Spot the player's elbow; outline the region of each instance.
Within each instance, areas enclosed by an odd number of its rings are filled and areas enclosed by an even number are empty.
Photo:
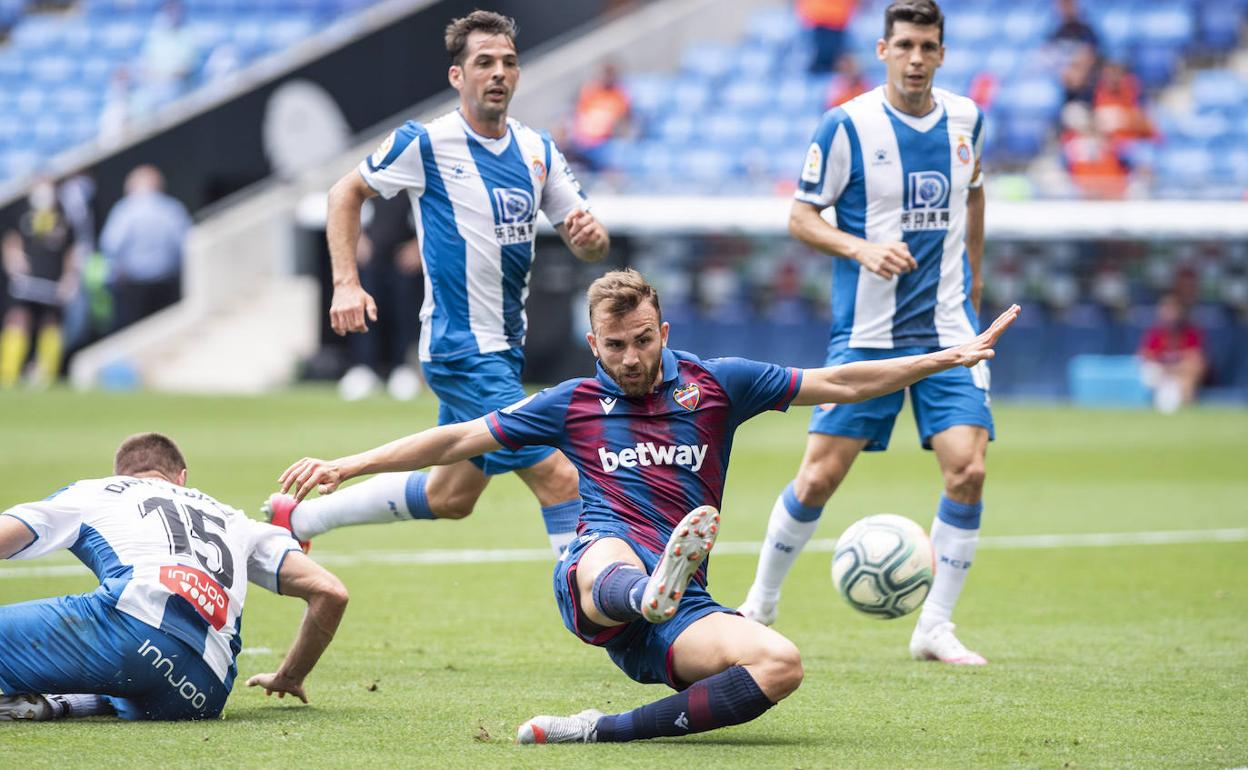
[[[349,601],[349,593],[344,583],[334,575],[327,573],[314,586],[311,592],[310,602],[314,601],[326,610],[338,615],[344,612]]]

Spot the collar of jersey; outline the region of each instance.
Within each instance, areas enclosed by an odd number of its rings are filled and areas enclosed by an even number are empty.
[[[934,105],[933,109],[923,116],[915,116],[899,111],[888,102],[884,86],[880,86],[880,91],[881,102],[888,113],[911,128],[921,133],[931,130],[939,121],[944,114],[944,104],[933,91],[933,99]]]
[[[678,365],[676,357],[669,348],[664,347],[661,357],[662,385],[664,386],[676,379],[678,375]],[[618,385],[605,370],[599,362],[596,366],[597,370],[596,378],[603,387],[610,393],[617,396],[622,396],[623,394]]]
[[[455,113],[468,137],[474,140],[495,155],[501,154],[509,145],[512,138],[512,130],[509,121],[506,132],[502,137],[495,138],[487,137],[475,132],[462,113],[460,109],[456,108]]]

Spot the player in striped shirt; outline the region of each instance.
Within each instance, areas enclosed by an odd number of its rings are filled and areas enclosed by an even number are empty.
[[[0,558],[31,559],[66,548],[94,573],[101,585],[95,592],[0,607],[0,721],[116,714],[126,720],[212,719],[220,714],[237,674],[236,658],[242,646],[241,619],[249,580],[272,592],[306,599],[309,610],[279,671],[252,677],[247,684],[307,701],[303,681],[332,639],[348,600],[342,582],[304,555],[287,530],[259,522],[187,485],[186,462],[173,440],[151,432],[128,438],[116,452],[113,476],[75,482],[42,501],[17,505],[0,514]]]
[[[943,58],[943,15],[932,0],[897,0],[885,11],[884,36],[877,43],[877,56],[886,63],[887,83],[826,113],[810,145],[791,213],[790,230],[801,242],[837,258],[832,303],[834,317],[827,362],[833,364],[913,355],[964,343],[976,336],[981,279],[984,203],[981,157],[984,135],[983,114],[971,100],[931,86]],[[951,614],[973,559],[980,523],[986,449],[995,432],[990,408],[988,364],[954,370],[924,379],[909,388],[922,446],[934,450],[945,482],[931,534],[938,562],[935,580],[910,641],[914,658],[980,666],[986,660],[963,646],[954,634]],[[740,611],[768,626],[775,620],[782,581],[814,531],[823,508],[861,451],[885,451],[905,394],[898,392],[859,404],[817,406],[811,420],[805,454],[797,475],[774,503],[754,582]],[[835,224],[821,216],[831,207],[835,212]]]
[[[447,27],[446,46],[451,58],[450,83],[460,93],[460,108],[426,124],[410,121],[394,131],[375,152],[330,191],[328,229],[335,288],[330,320],[336,333],[366,332],[378,309],[360,285],[355,262],[362,203],[375,194],[389,198],[404,191],[411,200],[424,265],[425,285],[420,353],[425,379],[440,401],[439,424],[471,420],[524,397],[520,377],[526,329],[525,309],[538,211],[544,212],[575,256],[590,263],[603,259],[609,246],[607,232],[593,216],[574,174],[549,136],[506,117],[519,77],[513,20],[493,13],[478,10]],[[295,504],[287,496],[273,496],[265,506],[272,522],[288,527],[301,541],[342,525],[440,518],[458,519],[469,515],[492,476],[514,470],[536,495],[556,555],[571,538],[580,510],[575,469],[560,453],[545,446],[516,451],[505,449],[434,471],[383,475],[328,499]]]
[[[299,499],[316,487],[324,495],[355,475],[452,463],[502,447],[557,446],[577,467],[584,506],[576,537],[554,568],[554,590],[566,628],[587,643],[604,647],[616,665],[637,682],[666,684],[679,692],[628,712],[608,715],[592,710],[570,717],[538,716],[519,726],[518,743],[618,742],[695,733],[753,720],[797,688],[804,676],[797,647],[771,628],[749,621],[714,601],[707,590],[706,558],[716,538],[733,434],[741,423],[765,411],[787,409],[790,404],[847,403],[892,392],[929,375],[991,358],[993,344],[1019,313],[1013,306],[986,332],[960,346],[928,354],[802,371],[738,358],[704,360],[666,347],[669,326],[662,321],[657,292],[632,270],[607,273],[589,287],[590,347],[599,361],[596,377],[572,379],[476,420],[433,428],[360,454],[329,461],[306,458],[290,466],[280,480]]]

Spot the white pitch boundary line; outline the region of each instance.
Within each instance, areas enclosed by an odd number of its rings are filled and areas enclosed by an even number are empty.
[[[1248,528],[1222,528],[1217,529],[1105,533],[986,536],[980,537],[979,548],[987,550],[1014,550],[1212,543],[1234,543],[1248,541]],[[533,562],[551,562],[552,556],[549,548],[535,549],[483,549],[407,551],[313,552],[315,559],[326,566],[389,565],[434,565]],[[0,579],[40,577],[80,576],[86,573],[85,568],[80,563],[29,567],[0,565]],[[714,555],[756,555],[762,544],[758,542],[719,542],[714,549]],[[835,549],[835,539],[817,539],[810,541],[804,551],[830,553]]]

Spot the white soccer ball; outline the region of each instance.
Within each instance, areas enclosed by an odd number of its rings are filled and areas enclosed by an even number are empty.
[[[856,610],[881,619],[895,618],[908,614],[922,605],[931,587],[935,566],[930,539],[922,527],[910,519],[895,514],[879,514],[861,519],[849,527],[837,541],[832,566],[832,581],[847,603]]]

